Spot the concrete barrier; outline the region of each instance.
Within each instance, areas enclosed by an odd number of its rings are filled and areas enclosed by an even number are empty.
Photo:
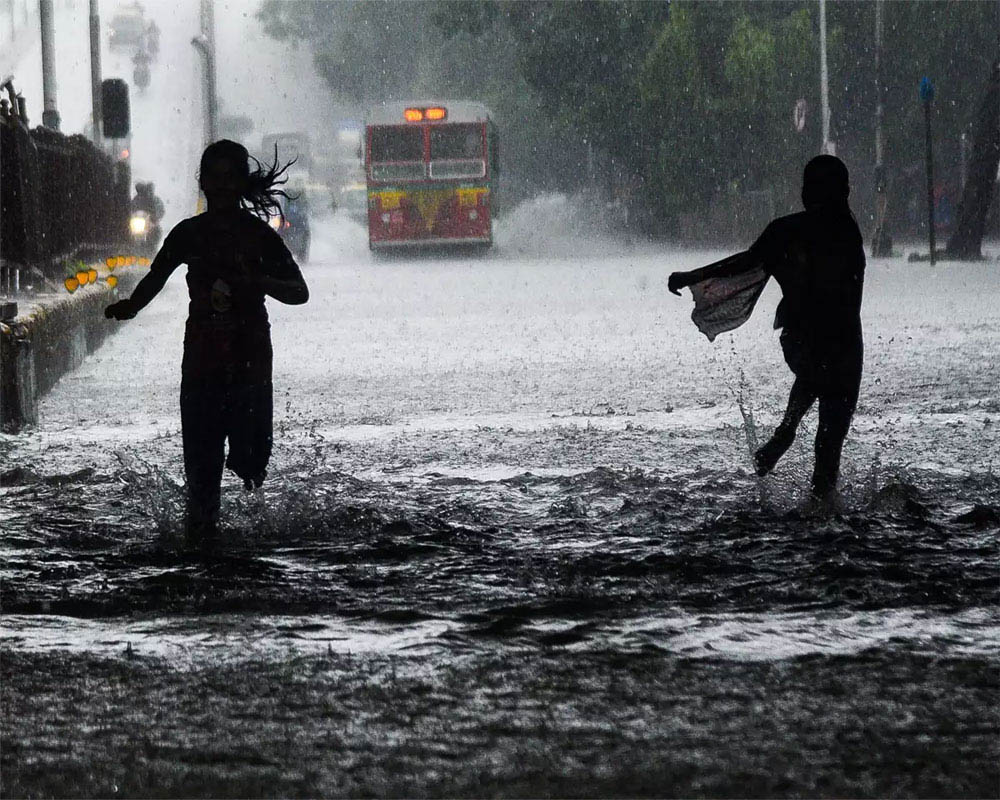
[[[63,375],[79,366],[88,354],[96,350],[110,333],[121,328],[119,323],[105,319],[103,312],[106,306],[120,297],[127,297],[149,267],[120,267],[113,271],[119,282],[113,289],[103,281],[111,273],[100,264],[98,283],[82,287],[72,294],[41,294],[18,300],[18,315],[13,319],[0,323],[0,428],[7,432],[15,432],[38,421],[38,402]]]

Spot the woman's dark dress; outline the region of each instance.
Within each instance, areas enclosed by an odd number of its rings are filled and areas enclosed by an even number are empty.
[[[272,446],[272,355],[269,324],[262,290],[248,287],[244,279],[262,275],[284,280],[302,280],[301,272],[279,236],[258,218],[245,211],[208,212],[182,221],[170,233],[149,269],[166,277],[179,265],[186,262],[190,300],[182,363],[181,406],[184,459],[188,490],[188,523],[194,527],[214,525],[218,518],[225,443],[228,438],[229,452],[224,464],[249,486],[259,486],[265,477]]]

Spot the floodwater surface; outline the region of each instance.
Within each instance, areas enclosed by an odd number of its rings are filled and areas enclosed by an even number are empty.
[[[544,197],[513,214],[499,231],[497,251],[485,257],[373,259],[359,227],[339,216],[320,222],[314,258],[303,268],[313,296],[304,308],[270,304],[275,352],[275,455],[263,490],[248,494],[228,475],[224,485],[222,541],[211,554],[183,547],[183,478],[177,397],[186,294],[180,270],[162,295],[44,398],[38,428],[0,439],[3,535],[0,547],[3,648],[104,652],[123,648],[175,656],[204,649],[225,660],[251,652],[394,652],[445,658],[469,652],[551,648],[662,652],[753,660],[880,650],[956,655],[995,654],[1000,637],[998,564],[1000,407],[996,394],[1000,285],[994,263],[928,266],[881,259],[869,264],[865,301],[866,369],[859,409],[844,453],[842,512],[816,516],[805,507],[816,413],[808,417],[792,450],[769,479],[754,478],[749,453],[779,419],[790,380],[770,325],[777,294],[770,286],[749,324],[709,345],[689,321],[690,303],[665,291],[669,271],[705,264],[719,255],[620,242],[579,231],[566,200]]]

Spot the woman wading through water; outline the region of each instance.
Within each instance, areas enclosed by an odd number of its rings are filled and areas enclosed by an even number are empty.
[[[199,184],[207,200],[207,211],[175,226],[131,296],[105,308],[107,318],[130,320],[158,294],[173,271],[181,264],[188,264],[189,314],[185,331],[180,400],[187,495],[187,532],[190,543],[208,543],[217,533],[223,466],[241,477],[247,490],[259,488],[264,480],[272,446],[272,352],[265,296],[293,306],[307,302],[309,294],[300,269],[279,237],[263,219],[280,213],[284,167],[260,165],[251,173],[247,149],[235,142],[223,139],[207,147],[200,161]]]

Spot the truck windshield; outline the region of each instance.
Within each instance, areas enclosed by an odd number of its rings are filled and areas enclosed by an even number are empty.
[[[484,146],[481,126],[469,124],[432,127],[430,131],[430,177],[442,179],[472,178],[485,176]]]
[[[483,141],[481,128],[474,125],[451,125],[431,128],[430,133],[430,155],[432,160],[454,160],[481,159],[483,155]]]
[[[395,127],[384,127],[372,129],[371,152],[371,162],[376,163],[423,161],[423,140],[422,131],[417,128]]]

